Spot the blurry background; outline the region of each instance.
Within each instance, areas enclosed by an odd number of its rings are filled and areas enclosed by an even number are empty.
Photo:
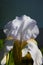
[[[43,0],[0,0],[0,27],[3,27],[4,25],[5,24],[9,21],[14,19],[15,17],[16,16],[20,16],[25,14],[31,17],[37,21],[38,25],[38,26],[42,28],[43,26]]]

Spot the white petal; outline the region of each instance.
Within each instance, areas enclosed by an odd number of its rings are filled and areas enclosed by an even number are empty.
[[[1,65],[5,65],[6,63],[6,57],[5,55],[1,62]]]

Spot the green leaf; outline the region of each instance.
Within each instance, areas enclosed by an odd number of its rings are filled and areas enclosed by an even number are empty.
[[[0,39],[0,50],[3,48],[4,44],[4,40],[2,39]]]

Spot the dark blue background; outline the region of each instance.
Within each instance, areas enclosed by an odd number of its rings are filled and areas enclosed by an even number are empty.
[[[28,15],[37,21],[39,27],[42,28],[43,28],[43,0],[0,0],[0,27],[3,27],[6,23],[7,22],[14,19],[16,15],[17,16],[20,16],[24,14]]]

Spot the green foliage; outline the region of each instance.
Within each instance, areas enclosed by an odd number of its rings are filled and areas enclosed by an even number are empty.
[[[40,49],[42,53],[43,55],[43,48]]]
[[[4,45],[4,39],[0,39],[0,51],[3,47]]]
[[[9,60],[7,64],[5,65],[14,65],[13,56],[13,52],[11,50],[9,53]]]

